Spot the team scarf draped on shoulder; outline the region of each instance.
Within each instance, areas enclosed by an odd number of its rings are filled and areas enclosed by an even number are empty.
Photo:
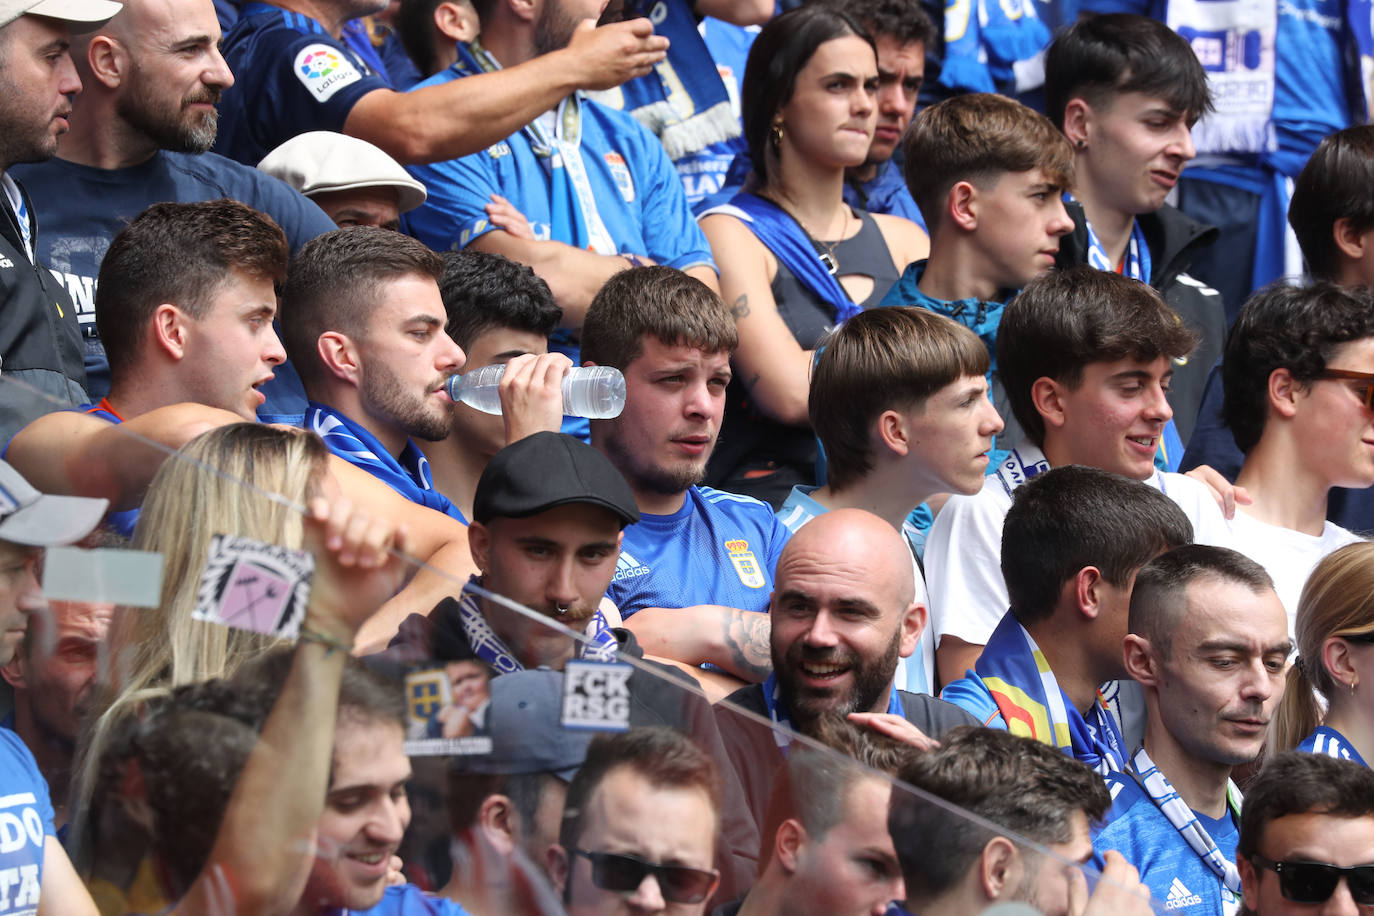
[[[654,33],[668,38],[670,42],[666,57],[648,74],[631,80],[614,89],[588,92],[589,97],[603,104],[626,111],[659,139],[670,159],[676,161],[716,143],[733,139],[741,134],[740,123],[732,108],[728,91],[688,3],[658,2],[647,13],[654,22]]]
[[[771,673],[761,686],[766,707],[771,721],[782,728],[772,729],[774,738],[779,748],[785,750],[790,746],[792,736],[797,730],[790,717],[790,712],[782,695],[776,673]],[[886,713],[905,718],[905,713],[901,702],[898,688],[894,682],[890,689]]]
[[[519,662],[501,638],[496,635],[481,612],[476,594],[466,588],[459,601],[459,619],[469,644],[475,654],[499,674],[507,674],[525,670],[525,666]],[[597,608],[585,627],[587,641],[581,642],[578,655],[581,660],[600,662],[614,662],[620,645],[602,611]],[[475,576],[469,579],[470,584],[481,584]]]
[[[793,217],[772,201],[747,192],[739,192],[727,205],[708,211],[728,213],[744,221],[764,245],[812,292],[835,309],[835,321],[838,325],[862,310],[854,303],[822,261],[811,238]]]
[[[1119,725],[1098,691],[1092,708],[1085,717],[1067,700],[1037,643],[1009,611],[1003,617],[984,648],[974,670],[990,693],[1009,731],[1059,748],[1104,775],[1121,770],[1126,763],[1123,737]]]
[[[1223,916],[1234,916],[1239,910],[1241,902],[1241,883],[1236,865],[1224,855],[1188,805],[1178,794],[1164,774],[1155,766],[1142,746],[1133,756],[1128,770],[1158,809],[1218,878],[1222,891]],[[1233,817],[1239,818],[1242,800],[1241,793],[1232,781],[1227,782],[1227,804]]]
[[[332,453],[378,478],[409,500],[463,521],[461,513],[443,494],[433,489],[428,462],[414,442],[408,439],[399,459],[391,454],[371,433],[342,414],[311,400],[306,407],[305,428],[321,437]]]
[[[559,104],[552,133],[537,119],[521,130],[550,182],[551,220],[551,239],[579,249],[603,255],[616,255],[619,249],[599,213],[593,189],[581,155],[582,103],[577,93],[572,93]],[[468,44],[458,43],[458,59],[452,66],[457,72],[467,75],[500,70],[500,65],[477,39]]]
[[[1109,258],[1091,223],[1085,216],[1084,220],[1088,238],[1087,253],[1087,261],[1089,265],[1098,270],[1121,273],[1125,277],[1149,284],[1151,276],[1152,264],[1148,245],[1142,228],[1138,220],[1134,220],[1131,233],[1123,260],[1118,271],[1118,265]],[[1064,194],[1066,200],[1074,200],[1071,194]]]

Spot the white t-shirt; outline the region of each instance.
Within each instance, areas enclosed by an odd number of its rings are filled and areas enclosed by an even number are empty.
[[[1001,472],[988,475],[979,494],[951,497],[938,514],[928,536],[924,560],[932,626],[937,644],[947,633],[974,645],[984,645],[1010,605],[1000,566],[1002,532],[1005,516],[1012,504],[1012,491]],[[1206,485],[1180,474],[1157,472],[1145,482],[1162,491],[1178,504],[1193,525],[1195,543],[1230,546],[1231,538],[1225,519]],[[1024,442],[1012,456],[1026,466],[1045,462],[1042,451]]]
[[[1363,539],[1346,529],[1327,521],[1321,536],[1313,536],[1289,528],[1277,526],[1258,520],[1238,508],[1233,519],[1228,524],[1232,539],[1231,546],[1265,568],[1274,582],[1276,591],[1287,612],[1290,638],[1295,638],[1295,622],[1301,591],[1313,569],[1325,556],[1341,547]]]

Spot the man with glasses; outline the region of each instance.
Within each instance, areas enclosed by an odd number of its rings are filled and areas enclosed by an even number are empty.
[[[1266,568],[1289,615],[1290,636],[1302,587],[1316,564],[1327,554],[1359,538],[1326,519],[1328,495],[1333,487],[1366,488],[1374,484],[1374,413],[1370,405],[1374,389],[1374,299],[1367,290],[1320,281],[1308,287],[1276,285],[1256,294],[1243,308],[1228,337],[1223,358],[1223,419],[1246,458],[1235,483],[1249,492],[1251,503],[1239,507],[1229,522],[1233,546]]]
[[[569,787],[559,843],[549,849],[549,871],[570,916],[610,916],[624,912],[641,913],[673,912],[682,916],[701,916],[720,878],[713,864],[714,837],[720,826],[721,789],[718,771],[712,759],[683,733],[665,727],[646,727],[594,738],[581,768]]]
[[[1271,759],[1248,791],[1242,816],[1237,861],[1243,889],[1244,913],[1259,916],[1284,916],[1291,913],[1355,914],[1374,904],[1374,772],[1359,764],[1326,756],[1289,752]]]

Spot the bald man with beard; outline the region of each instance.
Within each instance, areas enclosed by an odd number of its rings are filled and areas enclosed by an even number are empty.
[[[764,717],[783,728],[783,744],[789,731],[807,735],[824,713],[845,715],[857,723],[919,747],[931,747],[931,739],[956,726],[978,723],[961,710],[932,696],[905,692],[893,684],[898,659],[912,654],[927,620],[926,608],[914,600],[911,555],[900,534],[879,517],[859,509],[838,509],[816,517],[791,538],[778,561],[769,607],[772,673],[763,684],[746,686],[730,695],[716,711],[722,737],[758,823],[762,824],[775,772],[783,760],[782,749],[771,731],[735,711],[739,707]]]

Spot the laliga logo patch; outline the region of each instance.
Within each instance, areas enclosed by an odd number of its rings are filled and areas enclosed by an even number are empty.
[[[757,589],[765,586],[765,580],[754,554],[750,551],[748,541],[740,539],[725,541],[724,546],[740,580],[747,587]]]
[[[360,80],[362,75],[352,63],[335,49],[323,44],[312,44],[302,49],[297,55],[294,62],[294,70],[298,78],[316,100],[321,102],[326,101],[344,87]]]
[[[604,159],[610,170],[613,179],[624,200],[629,204],[635,200],[635,187],[625,160],[621,155],[615,152],[609,152],[604,155]]]

